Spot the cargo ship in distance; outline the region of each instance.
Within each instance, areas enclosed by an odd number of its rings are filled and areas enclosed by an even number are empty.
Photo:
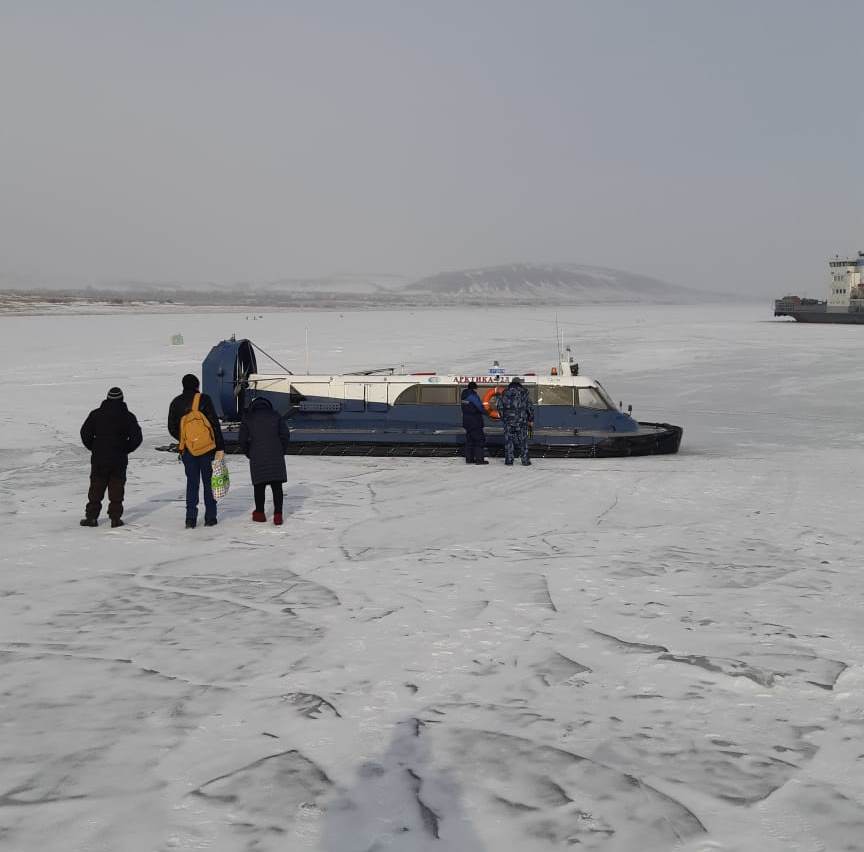
[[[858,251],[857,256],[844,258],[837,256],[829,260],[829,278],[827,300],[812,299],[791,295],[775,300],[774,316],[791,317],[799,322],[847,324],[864,324],[864,261],[864,252]]]

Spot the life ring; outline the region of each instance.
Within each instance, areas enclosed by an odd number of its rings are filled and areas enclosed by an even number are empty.
[[[495,397],[503,394],[506,389],[504,386],[496,386],[488,390],[482,398],[482,402],[484,410],[489,417],[493,419],[500,419],[501,415],[496,404]]]

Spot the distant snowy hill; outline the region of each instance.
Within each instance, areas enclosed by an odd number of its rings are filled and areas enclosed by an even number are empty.
[[[655,278],[608,268],[571,264],[516,264],[440,273],[420,280],[405,288],[405,293],[435,297],[442,302],[473,302],[510,303],[517,302],[571,304],[600,303],[690,303],[714,300],[712,295],[669,284]]]

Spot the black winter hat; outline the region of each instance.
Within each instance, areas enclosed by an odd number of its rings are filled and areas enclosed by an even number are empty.
[[[200,384],[198,378],[192,374],[185,374],[182,379],[182,386],[184,390],[197,390]]]
[[[467,385],[467,389],[472,390],[476,390],[478,387],[477,383],[473,381],[470,381]]]
[[[510,382],[511,387],[512,386],[517,385],[521,385],[523,380],[519,377],[513,377]]]
[[[106,399],[111,400],[115,400],[122,401],[124,398],[122,390],[116,386],[109,389]]]

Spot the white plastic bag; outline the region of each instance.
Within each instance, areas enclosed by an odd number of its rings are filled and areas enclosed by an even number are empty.
[[[213,495],[217,500],[227,495],[230,487],[230,477],[228,468],[223,457],[220,459],[214,459],[212,466],[212,474],[211,483]]]

